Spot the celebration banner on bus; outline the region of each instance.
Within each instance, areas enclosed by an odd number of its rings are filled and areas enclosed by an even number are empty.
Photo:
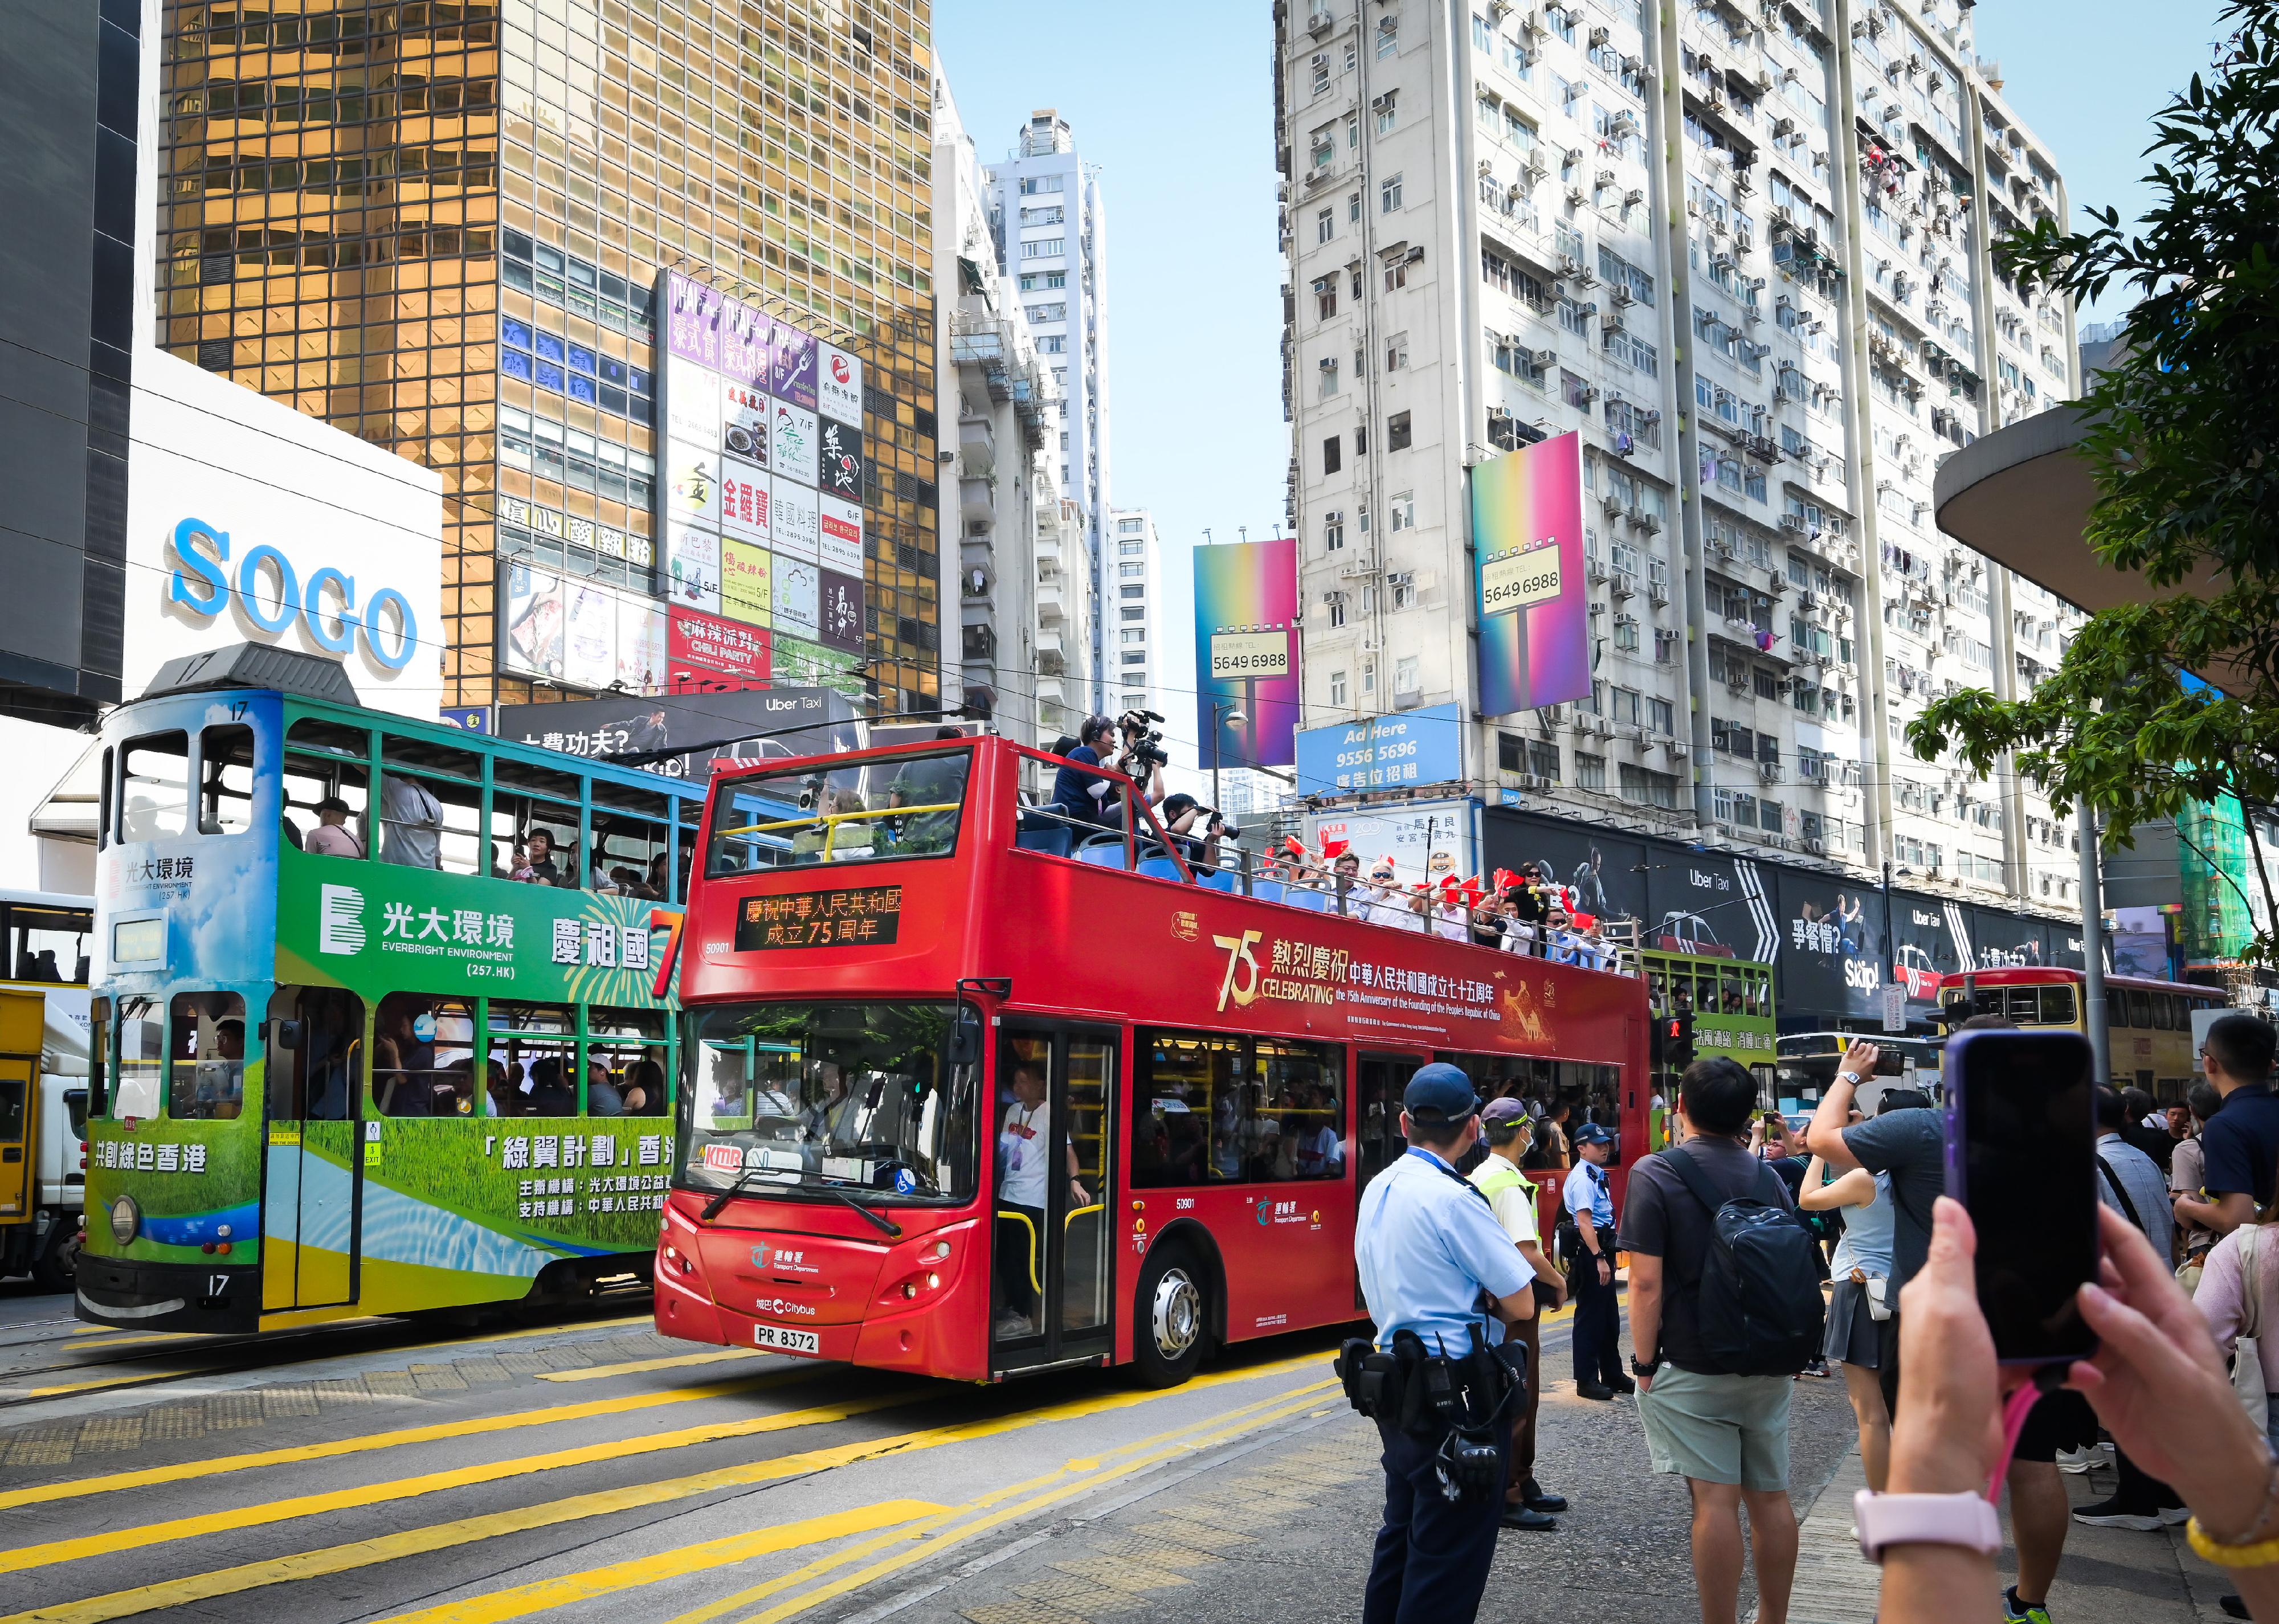
[[[1583,528],[1581,442],[1579,433],[1569,433],[1516,449],[1477,465],[1470,471],[1473,539],[1477,558],[1477,605],[1481,714],[1500,716],[1589,697],[1591,680]]]
[[[1296,541],[1290,538],[1261,542],[1198,548],[1193,552],[1197,678],[1197,739],[1202,740],[1197,769],[1293,765],[1299,707]]]

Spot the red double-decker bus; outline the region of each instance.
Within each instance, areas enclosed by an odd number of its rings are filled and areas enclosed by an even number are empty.
[[[1357,1317],[1353,1232],[1359,1189],[1399,1148],[1400,1093],[1414,1068],[1436,1057],[1462,1064],[1484,1090],[1560,1100],[1645,1147],[1647,1004],[1642,982],[1346,917],[1335,896],[1193,867],[1125,781],[986,736],[796,761],[720,778],[712,791],[679,948],[684,1027],[673,1176],[657,1252],[656,1324],[677,1337],[977,1381],[1077,1364],[1136,1362],[1149,1381],[1181,1381],[1212,1345]],[[1106,777],[1124,827],[1098,823],[1081,786]]]

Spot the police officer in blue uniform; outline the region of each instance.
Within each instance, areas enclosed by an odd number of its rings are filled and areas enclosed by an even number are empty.
[[[1500,1527],[1508,1424],[1509,1362],[1495,1355],[1506,1325],[1533,1315],[1532,1271],[1495,1220],[1491,1204],[1454,1167],[1477,1138],[1479,1101],[1465,1072],[1436,1062],[1419,1069],[1405,1089],[1401,1127],[1409,1146],[1362,1194],[1355,1255],[1362,1289],[1377,1334],[1370,1362],[1406,1399],[1374,1410],[1384,1447],[1385,1506],[1365,1597],[1363,1624],[1460,1624],[1475,1617],[1487,1580]],[[1427,1398],[1454,1372],[1459,1386],[1489,1366],[1507,1374],[1467,1390],[1485,1404],[1469,1412],[1471,1431],[1446,1419],[1456,1409],[1443,1403],[1437,1415]],[[1340,1366],[1369,1350],[1354,1344]],[[1462,1450],[1468,1437],[1487,1441]]]
[[[1565,1181],[1562,1194],[1579,1245],[1566,1261],[1576,1309],[1571,1335],[1577,1395],[1586,1398],[1609,1400],[1618,1393],[1635,1392],[1635,1383],[1621,1369],[1619,1308],[1614,1275],[1615,1222],[1608,1178],[1604,1169],[1614,1146],[1611,1134],[1602,1125],[1586,1122],[1570,1134],[1579,1158]]]

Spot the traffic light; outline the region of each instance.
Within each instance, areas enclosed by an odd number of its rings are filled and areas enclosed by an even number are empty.
[[[1655,1062],[1680,1068],[1690,1064],[1694,1057],[1692,1035],[1693,1017],[1692,1011],[1679,1011],[1658,1017],[1655,1023],[1653,1046]]]

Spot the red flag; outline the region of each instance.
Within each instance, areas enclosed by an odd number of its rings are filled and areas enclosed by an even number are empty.
[[[1321,852],[1325,861],[1333,861],[1347,853],[1350,848],[1350,842],[1347,840],[1334,840],[1325,839]]]

